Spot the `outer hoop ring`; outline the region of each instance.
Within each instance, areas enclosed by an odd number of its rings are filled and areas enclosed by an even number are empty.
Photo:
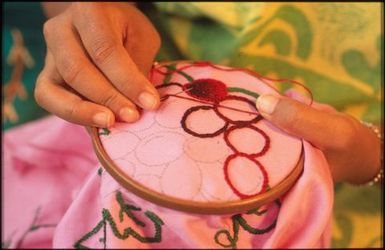
[[[99,160],[108,173],[121,185],[126,189],[143,199],[161,206],[180,211],[197,214],[229,214],[242,213],[273,201],[285,194],[295,183],[302,173],[304,165],[303,143],[302,145],[301,152],[297,164],[286,178],[276,185],[264,193],[246,199],[223,202],[200,202],[177,198],[155,191],[144,186],[130,177],[116,165],[104,149],[98,133],[98,128],[94,127],[86,127],[91,136],[94,149]],[[176,62],[167,62],[171,64]]]

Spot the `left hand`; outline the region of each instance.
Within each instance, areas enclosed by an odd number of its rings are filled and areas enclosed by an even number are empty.
[[[349,115],[335,111],[331,112],[324,111],[311,107],[296,100],[286,97],[280,97],[269,95],[263,95],[258,98],[256,105],[258,110],[264,118],[283,130],[290,134],[303,139],[311,143],[316,147],[322,150],[330,166],[334,182],[348,182],[354,184],[360,184],[365,183],[373,179],[378,172],[381,166],[380,157],[381,152],[379,139],[374,132]]]

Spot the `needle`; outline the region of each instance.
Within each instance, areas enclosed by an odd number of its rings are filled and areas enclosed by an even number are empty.
[[[188,100],[195,101],[201,103],[213,105],[215,104],[212,102],[200,100],[193,98],[179,96],[178,94],[180,94],[192,89],[192,87],[191,87],[187,89],[176,93],[174,94],[168,94],[160,98],[160,101],[164,101],[166,99],[171,96]],[[223,105],[217,104],[217,106],[223,108],[233,110],[239,112],[255,115],[259,115],[259,113],[247,111],[245,110],[239,109],[232,107],[225,106]]]
[[[188,91],[193,89],[193,87],[189,87],[191,88],[188,88],[179,92],[172,94],[173,95],[177,95]],[[166,96],[162,96],[160,99],[160,101],[163,101],[169,97],[169,95],[164,95]]]

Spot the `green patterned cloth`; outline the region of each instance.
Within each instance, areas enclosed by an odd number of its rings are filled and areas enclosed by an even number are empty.
[[[156,2],[155,6],[143,4],[143,8],[161,33],[163,44],[157,60],[189,59],[196,60],[210,60],[216,63],[253,69],[266,76],[278,78],[288,78],[300,81],[311,89],[316,101],[332,105],[339,110],[369,122],[380,123],[383,98],[381,94],[383,67],[383,39],[381,17],[382,3],[311,3],[209,2]],[[33,89],[38,74],[43,67],[45,48],[42,32],[42,26],[45,20],[39,3],[8,3],[4,3],[2,77],[3,93],[3,130],[37,118],[46,114],[33,100]],[[332,247],[379,247],[383,246],[381,191],[378,187],[354,187],[344,184],[336,185]],[[289,86],[281,86],[283,90]]]

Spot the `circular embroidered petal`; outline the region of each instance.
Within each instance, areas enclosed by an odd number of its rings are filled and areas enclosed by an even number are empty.
[[[190,134],[196,137],[204,138],[213,137],[218,135],[225,131],[228,125],[228,123],[219,118],[214,112],[212,106],[196,106],[187,110],[184,114],[181,120],[181,125],[185,132]]]
[[[226,130],[224,136],[225,141],[228,146],[236,153],[245,153],[252,156],[252,157],[256,157],[264,155],[269,148],[270,144],[270,139],[263,130],[251,125],[246,126],[233,126]]]
[[[262,117],[256,110],[254,102],[244,97],[240,96],[229,95],[223,99],[218,102],[214,103],[214,110],[220,118],[221,117],[224,121],[240,126],[255,123],[262,119]]]
[[[264,192],[265,192],[268,184],[268,176],[263,166],[259,162],[249,155],[242,153],[238,153],[229,156],[225,161],[224,170],[225,179],[228,185],[230,186],[234,193],[242,199],[248,198]]]

